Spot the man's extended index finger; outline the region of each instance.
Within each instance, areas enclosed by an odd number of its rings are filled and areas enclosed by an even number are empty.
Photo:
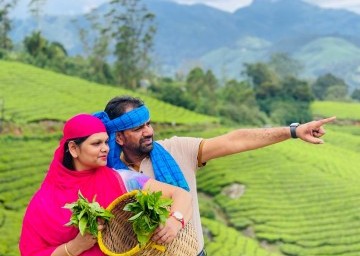
[[[323,119],[319,120],[318,120],[321,124],[325,124],[333,121],[336,119],[336,116],[334,116],[332,117]]]

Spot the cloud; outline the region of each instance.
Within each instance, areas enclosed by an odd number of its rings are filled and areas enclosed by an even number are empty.
[[[303,0],[311,4],[315,4],[321,7],[326,8],[339,9],[343,9],[354,12],[360,14],[360,1],[358,0]]]
[[[183,4],[194,4],[199,3],[214,7],[225,11],[232,12],[238,9],[239,8],[249,5],[254,0],[174,0],[175,2]]]
[[[178,3],[185,4],[194,4],[199,3],[214,7],[226,11],[232,12],[242,7],[250,5],[254,0],[169,0],[174,1]],[[360,14],[360,0],[302,0],[309,3],[315,5],[325,8],[344,9],[351,11],[356,12]]]

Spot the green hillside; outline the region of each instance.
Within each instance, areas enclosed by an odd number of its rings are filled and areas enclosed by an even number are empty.
[[[357,202],[360,194],[358,183],[360,179],[360,164],[359,160],[360,144],[360,136],[333,130],[331,126],[327,129],[326,144],[322,145],[311,145],[297,141],[290,141],[262,149],[216,160],[208,164],[198,177],[199,190],[214,197],[216,202],[224,212],[230,225],[249,232],[255,237],[266,244],[278,246],[285,255],[347,255],[360,255],[359,206]],[[237,196],[234,184],[238,186],[241,192]],[[235,193],[235,198],[230,192]]]
[[[311,107],[312,111],[315,116],[320,116],[325,117],[336,116],[338,120],[343,120],[360,121],[360,103],[342,102],[341,102],[319,101],[313,103]]]
[[[351,91],[356,88],[358,88],[359,80],[358,73],[360,62],[358,58],[360,54],[360,48],[344,39],[333,37],[324,37],[312,41],[301,48],[293,57],[305,65],[305,76],[316,77],[325,73],[331,73],[345,80],[349,86]]]
[[[360,178],[360,130],[353,121],[359,121],[359,104],[324,102],[316,103],[312,107],[316,116],[337,116],[339,122],[326,126],[327,133],[324,145],[311,145],[298,140],[291,140],[266,148],[213,160],[198,172],[198,185],[203,225],[207,250],[210,256],[244,255],[249,256],[351,256],[360,255],[359,201],[360,189],[358,185]],[[102,108],[106,101],[115,95],[136,93],[112,87],[90,83],[80,79],[65,76],[16,63],[0,62],[0,99],[4,99],[6,120],[15,122],[23,129],[34,124],[35,120],[64,120],[74,113],[81,112],[91,112]],[[17,246],[23,213],[32,194],[39,186],[46,172],[50,160],[59,138],[59,127],[54,127],[55,131],[40,130],[26,134],[0,134],[0,189],[0,256],[19,256]],[[233,128],[193,125],[196,121],[204,125],[217,120],[175,107],[145,96],[138,94],[150,107],[154,122],[179,123],[185,124],[175,133],[180,136],[200,136],[205,138],[225,133]],[[174,135],[174,129],[162,128],[158,133],[159,137]]]
[[[334,37],[325,37],[312,41],[304,46],[300,51],[296,53],[296,57],[304,63],[312,70],[316,71],[325,67],[326,66],[333,66],[339,64],[350,63],[358,60],[357,55],[358,57],[360,53],[360,49],[354,45],[347,41],[343,39]]]
[[[32,66],[14,62],[8,62],[0,61],[0,98],[4,103],[5,107],[4,114],[6,120],[22,124],[34,121],[45,120],[65,120],[74,114],[82,112],[88,112],[90,113],[104,109],[106,103],[112,98],[119,95],[130,95],[141,97],[146,103],[151,110],[151,117],[153,122],[170,123],[204,123],[217,122],[217,119],[199,114],[174,106],[144,95],[116,87],[106,86],[89,82],[85,80],[56,73],[50,71],[46,71]]]
[[[232,77],[242,79],[243,76],[241,71],[244,69],[244,63],[255,63],[261,60],[265,59],[268,54],[269,48],[272,46],[270,42],[264,40],[256,37],[246,37],[238,40],[235,45],[227,47],[223,47],[212,50],[207,53],[200,58],[201,63],[204,63],[207,69],[212,70],[217,77]]]

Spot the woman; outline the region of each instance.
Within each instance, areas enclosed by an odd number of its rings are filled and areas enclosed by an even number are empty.
[[[96,194],[96,200],[105,209],[114,199],[127,192],[125,184],[132,186],[132,190],[137,183],[138,188],[153,191],[162,191],[163,196],[173,198],[171,212],[179,212],[183,214],[185,224],[190,220],[192,211],[190,194],[185,190],[159,182],[142,175],[135,173],[135,176],[129,172],[122,176],[112,169],[106,167],[107,157],[109,151],[107,130],[99,119],[89,114],[79,114],[68,120],[64,125],[63,136],[55,153],[47,175],[42,184],[31,200],[25,213],[19,245],[21,255],[51,256],[103,255],[97,244],[97,239],[90,234],[81,235],[76,227],[64,225],[70,220],[71,211],[62,207],[67,203],[71,203],[77,200],[79,190],[90,202]],[[169,217],[164,226],[156,230],[152,239],[156,242],[171,242],[183,225],[177,218]],[[99,229],[104,228],[100,224]]]

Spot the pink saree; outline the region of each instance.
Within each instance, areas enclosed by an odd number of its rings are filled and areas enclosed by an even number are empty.
[[[85,114],[81,114],[69,120],[64,127],[64,135],[56,151],[48,172],[40,188],[34,195],[29,204],[24,217],[21,235],[19,245],[20,251],[22,256],[49,256],[59,246],[75,238],[78,233],[78,229],[74,227],[68,227],[64,225],[70,220],[71,210],[62,208],[66,203],[70,203],[77,200],[79,190],[90,202],[96,194],[96,200],[101,206],[106,207],[115,199],[126,192],[125,187],[119,175],[113,170],[107,167],[101,167],[92,170],[78,171],[70,170],[64,167],[62,163],[65,142],[69,139],[87,136],[96,133],[106,131],[100,120],[90,115]],[[82,254],[88,256],[103,255],[97,244]]]

